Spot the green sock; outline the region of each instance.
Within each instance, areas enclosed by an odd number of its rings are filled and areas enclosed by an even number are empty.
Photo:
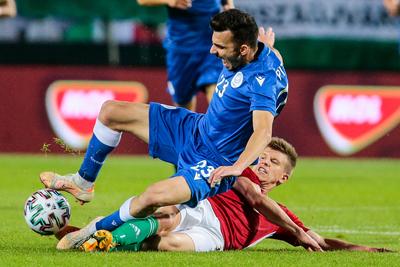
[[[115,247],[112,247],[109,252],[113,252],[126,251],[132,251],[136,252],[140,250],[141,246],[142,243],[135,243],[133,244],[121,246],[119,245]]]
[[[122,225],[113,231],[112,230],[113,242],[114,242],[121,246],[132,245],[130,244],[137,244],[138,248],[142,242],[149,237],[156,234],[158,229],[158,221],[153,217],[151,216],[146,218],[140,219],[134,219],[126,222]]]

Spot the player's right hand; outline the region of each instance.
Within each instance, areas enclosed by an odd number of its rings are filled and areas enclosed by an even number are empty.
[[[212,171],[208,180],[208,182],[212,188],[216,186],[214,185],[220,184],[222,179],[226,177],[236,176],[236,177],[240,175],[243,171],[243,169],[240,169],[234,165],[232,166],[221,166]]]
[[[169,7],[174,8],[181,9],[185,9],[183,10],[190,8],[192,5],[192,0],[170,0],[168,4]]]

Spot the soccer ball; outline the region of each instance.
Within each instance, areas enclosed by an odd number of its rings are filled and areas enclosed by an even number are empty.
[[[56,233],[68,224],[71,215],[70,206],[66,198],[62,194],[55,190],[51,189],[43,189],[35,192],[29,197],[25,203],[24,210],[25,221],[32,230],[42,235],[51,235]]]

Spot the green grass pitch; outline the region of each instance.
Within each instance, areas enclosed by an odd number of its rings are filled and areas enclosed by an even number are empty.
[[[23,216],[23,204],[31,193],[42,187],[37,177],[41,171],[50,170],[65,173],[76,171],[83,158],[74,156],[33,155],[0,155],[0,266],[400,266],[400,253],[375,253],[343,252],[310,253],[300,248],[295,248],[277,241],[266,240],[252,248],[242,251],[203,253],[164,253],[151,252],[129,253],[96,253],[86,254],[78,251],[60,252],[55,250],[56,241],[54,237],[43,237],[30,230],[25,223]],[[305,224],[322,235],[334,238],[341,238],[355,243],[400,250],[400,160],[301,159],[294,175],[289,182],[272,193],[274,199],[285,204],[299,216]],[[115,210],[129,197],[143,191],[150,183],[168,177],[174,171],[170,165],[144,157],[111,156],[108,160],[103,169],[96,185],[96,196],[94,201],[83,206],[78,205],[70,195],[64,194],[68,199],[72,208],[71,225],[83,226],[97,215],[107,215]]]

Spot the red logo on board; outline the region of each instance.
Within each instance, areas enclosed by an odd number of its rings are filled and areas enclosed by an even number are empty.
[[[319,89],[314,99],[314,111],[318,126],[321,132],[323,137],[332,150],[342,155],[349,155],[359,151],[380,138],[400,123],[400,87],[371,86],[341,86],[329,85]]]
[[[49,86],[46,96],[46,108],[51,125],[54,131],[66,144],[75,149],[82,149],[86,148],[87,143],[92,134],[93,127],[102,104],[107,100],[120,100],[134,102],[141,102],[143,103],[147,101],[147,90],[142,83],[134,82],[94,81],[56,81]]]

